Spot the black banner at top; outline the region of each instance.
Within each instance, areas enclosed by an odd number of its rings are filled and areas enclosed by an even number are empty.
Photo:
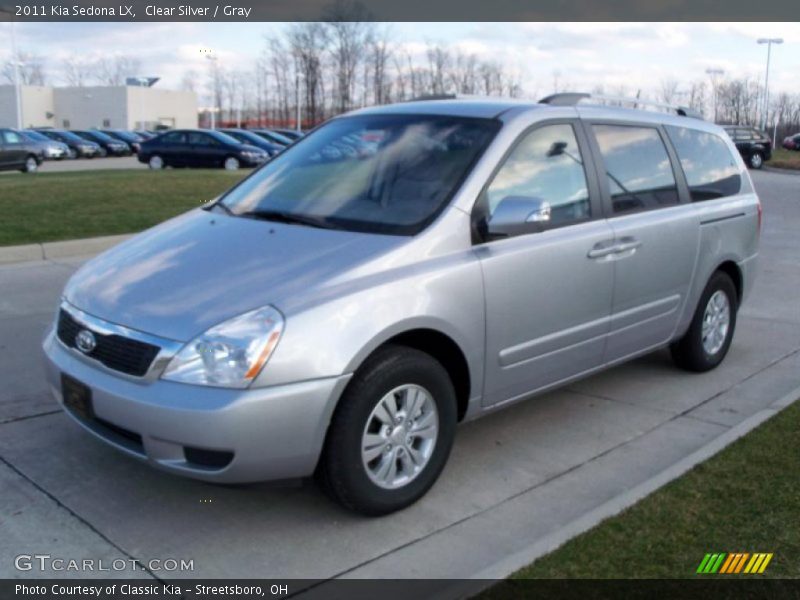
[[[362,20],[391,21],[495,22],[500,21],[773,21],[779,22],[800,21],[800,2],[792,0],[637,0],[372,0],[361,2],[357,0],[187,0],[160,1],[150,0],[71,0],[55,1],[33,0],[0,0],[0,20],[67,22],[74,21],[111,21],[126,22],[173,21],[274,22],[327,20],[334,9],[360,4],[358,13]]]

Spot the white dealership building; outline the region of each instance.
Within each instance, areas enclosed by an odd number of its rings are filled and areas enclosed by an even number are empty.
[[[159,125],[173,128],[198,127],[198,110],[196,93],[189,91],[181,91],[139,86],[102,86],[68,87],[33,86],[22,85],[20,89],[20,104],[23,128],[36,127],[51,127],[69,129],[105,128],[134,129],[152,129]],[[14,85],[0,85],[0,127],[17,127],[17,105]]]

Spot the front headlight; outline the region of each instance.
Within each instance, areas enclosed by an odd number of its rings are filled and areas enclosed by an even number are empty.
[[[275,349],[282,333],[284,322],[283,316],[274,307],[268,306],[233,318],[211,328],[184,346],[170,362],[162,376],[166,380],[202,385],[235,388],[246,388],[261,371]]]

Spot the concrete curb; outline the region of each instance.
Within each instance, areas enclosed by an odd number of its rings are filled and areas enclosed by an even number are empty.
[[[793,176],[800,176],[800,169],[793,169],[776,167],[765,165],[761,169],[766,172],[782,174]]]
[[[62,241],[3,247],[0,247],[0,264],[7,264],[34,261],[40,261],[77,256],[97,254],[124,241],[136,234],[124,234],[122,235],[108,236]]]
[[[585,532],[611,517],[616,515],[713,456],[800,398],[800,385],[793,390],[773,403],[768,407],[759,411],[697,450],[648,480],[606,502],[579,518],[524,549],[501,559],[485,569],[473,575],[474,580],[486,580],[486,584],[473,587],[467,595],[473,595],[493,584],[494,580],[503,579],[545,555],[552,552],[573,538]]]

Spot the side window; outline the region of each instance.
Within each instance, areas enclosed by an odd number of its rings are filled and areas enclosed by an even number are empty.
[[[555,124],[540,127],[525,135],[507,158],[484,193],[482,200],[489,214],[489,221],[516,215],[519,221],[516,233],[528,233],[546,228],[563,226],[590,218],[590,203],[583,158],[577,140],[573,126],[569,124]]]
[[[666,126],[667,133],[677,153],[689,186],[692,200],[697,201],[709,200],[738,194],[741,190],[742,178],[735,159],[724,140],[715,134],[677,126]]]
[[[220,145],[218,141],[209,135],[203,133],[191,132],[188,137],[188,142],[189,144],[205,146],[215,146]]]
[[[173,132],[165,135],[162,139],[162,142],[168,144],[180,144],[185,143],[185,135],[181,133],[177,132]]]
[[[651,127],[620,125],[594,125],[593,129],[603,158],[612,201],[613,213],[620,214],[655,209],[678,204],[679,197],[669,156],[663,141],[657,129]]]
[[[22,142],[20,135],[13,131],[7,130],[3,130],[3,136],[5,143],[10,144],[17,144]]]

